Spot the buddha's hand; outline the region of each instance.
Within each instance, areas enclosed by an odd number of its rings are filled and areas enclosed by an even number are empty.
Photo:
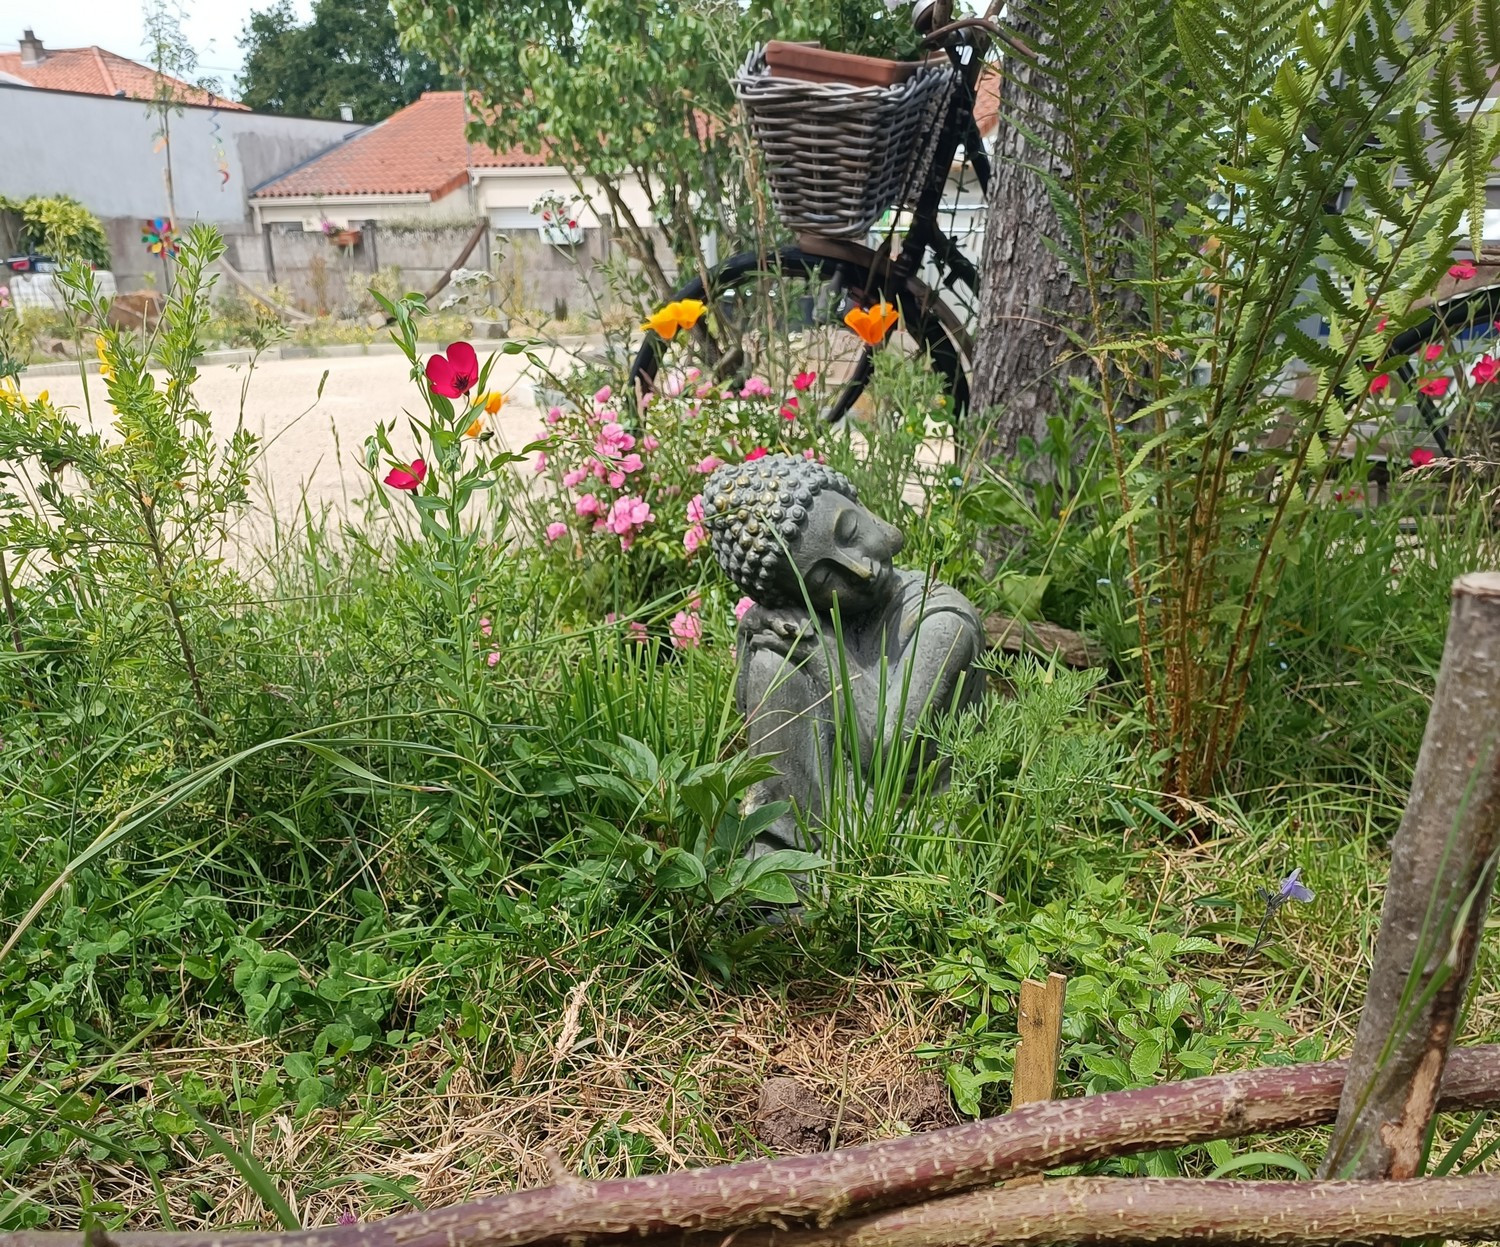
[[[741,625],[745,641],[751,653],[765,651],[791,658],[802,659],[816,652],[818,648],[816,631],[809,615],[804,609],[793,607],[767,608],[757,604],[747,612]]]

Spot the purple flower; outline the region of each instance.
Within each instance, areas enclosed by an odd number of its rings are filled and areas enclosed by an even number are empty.
[[[1300,867],[1293,870],[1290,875],[1281,881],[1275,898],[1278,904],[1283,904],[1290,901],[1295,901],[1303,903],[1311,902],[1314,898],[1314,893],[1307,887],[1300,882]]]

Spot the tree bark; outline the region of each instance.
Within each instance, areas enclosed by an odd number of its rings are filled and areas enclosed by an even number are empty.
[[[120,1247],[583,1247],[637,1243],[644,1237],[682,1238],[685,1232],[739,1230],[765,1225],[827,1227],[844,1218],[982,1187],[1004,1179],[1103,1157],[1331,1122],[1344,1080],[1344,1063],[1330,1062],[1214,1076],[1143,1089],[1030,1105],[996,1119],[820,1155],[791,1157],[648,1177],[592,1182],[565,1175],[558,1183],[449,1208],[398,1216],[372,1224],[283,1233],[194,1234],[151,1232],[110,1234],[107,1241]],[[1440,1106],[1449,1111],[1500,1106],[1500,1045],[1455,1051],[1443,1075]],[[0,1247],[77,1247],[78,1234],[0,1235]]]
[[[1500,847],[1500,572],[1463,576],[1453,584],[1451,618],[1440,672],[1407,807],[1395,840],[1370,981],[1324,1173],[1330,1177],[1414,1177],[1422,1164],[1425,1131],[1437,1106],[1437,1091],[1465,997],[1495,880],[1497,851]]]
[[[1304,1247],[1326,1244],[1360,1244],[1437,1235],[1447,1240],[1488,1238],[1500,1230],[1500,1181],[1477,1177],[1391,1182],[1316,1182],[1171,1179],[1066,1178],[1018,1189],[982,1190],[881,1213],[819,1229],[786,1232],[769,1228],[735,1235],[732,1247],[1052,1247],[1057,1244],[1233,1244]],[[649,1242],[651,1247],[722,1247],[724,1234]]]
[[[1071,353],[1064,326],[1080,332],[1088,317],[1088,290],[1074,280],[1072,269],[1045,244],[1060,239],[1061,226],[1038,168],[1064,179],[1068,171],[1061,160],[1034,139],[1056,135],[1056,111],[1028,89],[1036,71],[1016,54],[1006,58],[1001,84],[999,137],[987,199],[980,308],[971,389],[976,422],[986,434],[982,449],[987,457],[1014,457],[1023,438],[1042,439],[1049,418],[1060,410],[1060,395],[1069,375],[1088,373],[1088,358]],[[1058,50],[1038,46],[1040,36],[1023,7],[1011,10],[1007,25],[1016,41],[1035,50],[1043,61],[1060,55]]]

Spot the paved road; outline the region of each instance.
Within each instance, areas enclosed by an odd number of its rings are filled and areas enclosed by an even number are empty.
[[[420,395],[409,377],[405,358],[396,354],[264,361],[257,365],[246,386],[246,365],[204,364],[195,390],[200,403],[214,415],[216,433],[226,434],[234,428],[243,400],[245,425],[265,440],[261,474],[273,497],[277,514],[285,520],[299,512],[303,493],[313,505],[351,503],[368,490],[370,479],[362,463],[363,442],[379,420],[398,422],[391,439],[398,450],[409,443],[402,412],[420,406]],[[499,356],[491,376],[491,387],[509,395],[496,421],[497,434],[515,447],[528,443],[542,426],[524,356]],[[23,389],[29,393],[46,388],[55,404],[83,407],[82,381],[75,375],[22,378]],[[96,415],[105,392],[95,375],[88,384]],[[317,386],[326,369],[328,377],[320,398]],[[547,362],[566,362],[557,351]]]

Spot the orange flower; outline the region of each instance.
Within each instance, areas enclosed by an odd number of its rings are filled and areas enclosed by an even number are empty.
[[[878,346],[899,320],[899,313],[888,302],[882,301],[869,309],[853,308],[844,316],[844,323],[871,347]]]
[[[699,300],[693,299],[684,299],[673,304],[677,311],[677,318],[680,328],[687,330],[692,330],[707,310],[706,304]]]
[[[471,438],[478,438],[484,430],[484,420],[483,416],[477,416],[465,431],[465,436]]]
[[[702,301],[694,299],[672,301],[656,312],[640,327],[644,330],[650,330],[667,340],[672,339],[679,330],[691,330],[708,310]]]
[[[484,409],[487,414],[492,416],[496,414],[506,400],[504,395],[497,391],[491,391],[484,397]]]

